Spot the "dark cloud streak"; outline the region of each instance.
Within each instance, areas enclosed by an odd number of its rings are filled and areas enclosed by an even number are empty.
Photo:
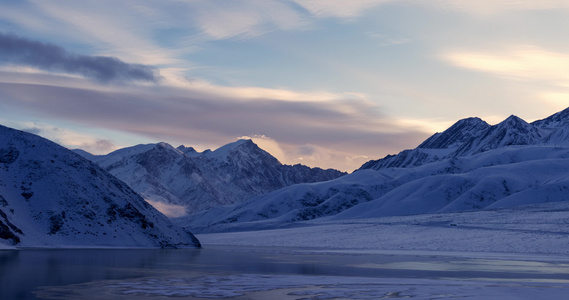
[[[9,64],[32,67],[51,72],[60,72],[79,75],[96,80],[103,83],[115,82],[134,81],[156,82],[160,79],[156,68],[149,66],[137,64],[130,64],[113,57],[99,56],[90,56],[73,54],[58,46],[52,44],[26,39],[15,35],[0,33],[0,64]]]

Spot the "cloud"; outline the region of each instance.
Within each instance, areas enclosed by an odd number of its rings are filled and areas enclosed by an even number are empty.
[[[144,199],[157,210],[161,212],[163,214],[168,217],[173,218],[183,217],[183,216],[187,215],[186,211],[186,207],[178,205],[170,204],[164,202],[154,201],[153,201],[149,199]]]
[[[94,139],[96,140],[85,142],[84,142],[77,147],[81,149],[85,150],[94,154],[104,153],[108,153],[112,151],[117,149],[117,146],[111,141],[107,139]]]
[[[465,12],[476,15],[490,15],[499,13],[526,10],[539,10],[562,9],[569,8],[569,3],[564,0],[542,0],[538,1],[532,0],[480,0],[476,1],[468,0],[439,0],[438,3],[441,6]]]
[[[303,145],[299,147],[298,146],[297,154],[303,156],[309,156],[313,155],[316,151],[314,147],[311,145]]]
[[[352,171],[366,162],[370,160],[368,156],[355,154],[348,151],[341,151],[341,149],[336,149],[309,144],[298,145],[281,143],[271,138],[264,135],[247,136],[239,137],[239,139],[250,139],[260,147],[278,159],[282,163],[292,165],[300,163],[313,167],[333,168],[345,171]]]
[[[110,140],[83,133],[78,132],[65,128],[47,124],[46,123],[30,122],[15,122],[17,123],[7,125],[12,126],[26,132],[41,136],[57,143],[71,149],[82,149],[93,154],[105,154],[117,149],[119,148]]]
[[[551,50],[533,45],[506,46],[498,50],[454,50],[446,52],[439,57],[453,66],[489,75],[500,80],[500,84],[516,91],[522,97],[517,97],[516,102],[521,105],[525,100],[528,105],[540,104],[534,110],[546,109],[548,111],[565,109],[569,102],[569,75],[567,71],[569,67],[569,54]],[[487,122],[501,121],[504,116],[497,117],[489,115],[482,115]],[[535,114],[533,118],[537,118],[540,114]]]
[[[559,111],[569,107],[569,89],[561,90],[552,90],[550,91],[544,91],[540,93],[537,97],[537,99],[541,100],[544,105],[542,106],[551,107],[553,111]]]
[[[285,163],[289,161],[289,157],[285,153],[281,147],[278,142],[265,135],[260,135],[256,134],[251,136],[242,136],[237,139],[251,139],[255,144],[275,157],[280,161]]]
[[[314,166],[322,167],[321,162],[327,162],[331,161],[335,162],[334,167],[341,170],[351,172],[358,168],[366,162],[370,160],[369,156],[355,154],[353,151],[351,152],[338,151],[337,149],[332,149],[316,145],[308,144],[304,144],[293,148],[291,152],[292,160],[306,165],[316,167]],[[373,158],[380,158],[374,155]]]
[[[354,18],[360,15],[368,9],[378,5],[391,2],[395,2],[395,0],[353,0],[349,1],[339,0],[292,0],[303,7],[315,16],[322,17]]]
[[[158,52],[168,55],[168,49],[158,46],[154,33],[165,33],[172,29],[190,33],[185,36],[181,36],[178,41],[214,40],[234,38],[249,38],[259,36],[276,30],[294,30],[306,28],[314,23],[316,17],[355,18],[370,8],[388,2],[395,2],[395,0],[354,0],[350,1],[332,0],[243,0],[221,1],[198,0],[190,1],[129,1],[119,2],[106,0],[92,1],[81,1],[64,0],[48,4],[44,1],[35,1],[23,12],[11,8],[5,13],[0,10],[0,16],[34,29],[48,31],[52,27],[69,26],[64,29],[67,35],[79,39],[87,37],[107,44],[112,49],[131,49],[123,52],[141,54],[137,49],[143,49],[147,52]],[[199,37],[195,34],[197,28],[200,32]],[[35,18],[28,17],[31,13]]]
[[[569,68],[569,55],[565,53],[561,53],[547,50],[539,47],[525,45],[523,46],[513,47],[505,51],[498,51],[494,52],[484,51],[449,51],[441,56],[443,59],[452,64],[459,67],[487,73],[513,80],[524,81],[534,81],[547,82],[554,85],[565,86],[569,86],[569,75],[566,73]]]
[[[0,96],[3,108],[9,111],[13,110],[37,117],[61,120],[88,128],[102,128],[175,144],[220,146],[233,141],[238,137],[246,135],[259,142],[261,147],[272,147],[268,151],[274,154],[285,163],[296,163],[295,148],[302,144],[318,145],[329,152],[344,154],[323,156],[331,159],[315,165],[352,170],[355,166],[347,166],[343,157],[361,155],[377,157],[417,145],[430,134],[412,127],[404,127],[381,113],[378,107],[361,95],[347,94],[331,94],[327,101],[321,93],[287,92],[295,97],[293,101],[283,100],[278,96],[283,91],[271,93],[262,88],[261,96],[277,95],[277,98],[259,97],[241,97],[251,93],[254,88],[224,87],[215,90],[212,85],[177,88],[165,86],[144,86],[133,89],[108,86],[102,87],[96,86],[79,88],[31,84],[33,80],[29,78],[25,83],[5,82],[17,78],[11,73],[0,73]],[[30,77],[41,76],[36,74],[25,74]]]
[[[194,19],[205,34],[215,39],[223,39],[235,37],[242,37],[247,38],[261,35],[274,30],[287,30],[299,28],[307,23],[303,16],[296,11],[289,5],[280,1],[268,0],[235,0],[230,2],[208,1],[200,2],[200,5],[193,6],[187,10],[193,11]]]
[[[0,33],[0,63],[5,64],[32,67],[51,72],[59,72],[83,76],[89,78],[106,83],[113,81],[134,81],[157,82],[159,78],[158,71],[153,67],[137,64],[130,64],[113,57],[79,55],[68,52],[64,49],[56,45],[27,39],[11,34]]]
[[[192,65],[179,57],[185,55],[193,51],[190,44],[178,42],[187,40],[189,35],[183,34],[172,38],[166,31],[179,28],[181,32],[193,32],[188,20],[192,18],[185,14],[188,10],[183,2],[174,1],[167,4],[162,2],[126,1],[117,2],[108,0],[90,1],[82,1],[63,0],[55,2],[37,1],[25,9],[26,14],[34,15],[33,21],[26,18],[11,19],[16,23],[25,28],[32,27],[43,36],[51,36],[52,40],[70,41],[74,44],[79,44],[105,56],[119,57],[128,57],[130,62],[164,66],[188,67]],[[172,41],[166,46],[160,45],[163,40]],[[9,18],[6,14],[0,11],[0,17]],[[41,19],[41,24],[35,24]]]

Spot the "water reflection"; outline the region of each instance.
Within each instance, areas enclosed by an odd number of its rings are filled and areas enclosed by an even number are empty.
[[[200,256],[200,251],[196,249],[179,251],[163,250],[108,250],[91,249],[87,250],[35,250],[13,251],[0,251],[0,299],[36,299],[31,292],[38,286],[57,286],[105,279],[121,279],[145,276],[151,270],[168,269],[168,264],[173,264],[177,261],[189,263]]]

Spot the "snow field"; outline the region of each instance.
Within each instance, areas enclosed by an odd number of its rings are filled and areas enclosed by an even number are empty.
[[[507,209],[484,211],[408,216],[398,216],[368,219],[337,221],[315,221],[305,222],[291,228],[237,232],[203,234],[197,235],[203,245],[229,245],[285,247],[313,247],[331,249],[409,250],[436,251],[551,254],[569,254],[569,215],[567,211],[569,203],[561,202]],[[254,228],[253,223],[249,228]]]

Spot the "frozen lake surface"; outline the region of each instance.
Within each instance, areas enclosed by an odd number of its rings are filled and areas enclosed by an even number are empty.
[[[0,251],[0,299],[233,299],[372,299],[395,298],[426,299],[559,299],[569,294],[569,258],[565,256],[523,254],[523,255],[435,252],[332,250],[309,248],[207,246],[203,249],[157,250],[43,250]]]

